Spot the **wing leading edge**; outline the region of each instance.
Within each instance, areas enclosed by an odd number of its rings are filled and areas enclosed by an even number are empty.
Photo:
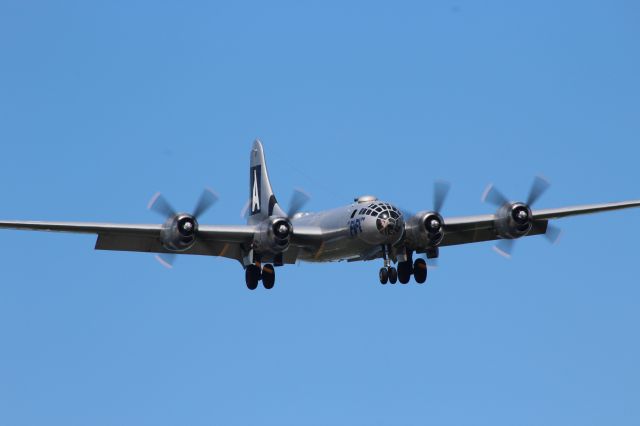
[[[496,219],[496,215],[481,215],[479,216],[457,217],[445,219],[445,232],[441,246],[455,245],[495,240],[500,239],[494,224]],[[533,228],[526,236],[541,235],[546,233],[549,220],[559,219],[571,216],[583,215],[609,211],[640,207],[640,200],[633,200],[624,202],[595,204],[549,209],[533,210]]]
[[[156,224],[124,224],[81,222],[51,222],[29,221],[0,221],[0,229],[31,230],[39,231],[93,234],[98,235],[95,248],[99,250],[134,251],[138,252],[171,253],[165,249],[161,241],[160,236],[162,225]],[[220,256],[241,260],[241,250],[243,245],[249,245],[253,239],[257,227],[249,225],[239,226],[200,226],[197,243],[182,254]]]
[[[158,253],[176,253],[165,248],[160,239],[162,225],[156,224],[123,224],[88,222],[53,222],[31,221],[0,221],[0,229],[28,230],[88,234],[97,234],[96,250],[126,251]],[[198,233],[198,237],[195,244],[187,250],[178,253],[182,254],[219,256],[241,261],[244,252],[250,247],[257,231],[257,225],[200,225]],[[323,236],[322,230],[316,227],[298,226],[295,230],[292,245],[302,247],[314,247],[320,244]],[[286,261],[295,262],[294,258]]]

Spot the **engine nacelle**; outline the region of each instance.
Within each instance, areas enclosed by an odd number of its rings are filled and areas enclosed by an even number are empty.
[[[163,245],[167,250],[176,251],[184,251],[192,247],[195,243],[197,230],[198,230],[198,223],[194,216],[182,213],[170,217],[165,223],[161,231],[161,240]]]
[[[529,206],[523,203],[513,203],[511,204],[506,204],[497,211],[495,224],[497,232],[502,238],[511,239],[519,238],[525,236],[531,231],[533,224],[533,217],[532,212]]]
[[[442,241],[444,237],[444,219],[438,212],[421,212],[411,217],[407,222],[405,229],[406,233],[405,238],[409,244],[418,247],[437,247]]]
[[[288,219],[280,217],[270,218],[262,222],[259,226],[259,230],[256,234],[253,246],[254,250],[259,253],[271,253],[276,254],[284,252],[289,246],[293,231],[293,227],[291,223]]]

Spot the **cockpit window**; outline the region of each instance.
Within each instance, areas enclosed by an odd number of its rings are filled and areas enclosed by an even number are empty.
[[[376,226],[380,232],[386,235],[393,235],[402,232],[402,224],[403,224],[401,212],[393,206],[387,203],[376,203],[374,210],[375,210],[374,216],[376,216]]]

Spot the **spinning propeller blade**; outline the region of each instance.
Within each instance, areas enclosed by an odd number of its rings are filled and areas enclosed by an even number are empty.
[[[152,197],[149,202],[147,208],[161,215],[165,218],[171,217],[176,214],[175,210],[168,202],[165,198],[160,192],[156,192]]]
[[[168,269],[172,269],[176,258],[176,254],[172,253],[163,253],[159,254],[156,254],[155,257],[158,262],[163,266]]]
[[[545,193],[550,186],[550,182],[545,178],[541,176],[536,176],[532,185],[526,204],[530,206],[534,204],[538,200],[541,195]]]
[[[434,186],[433,203],[435,213],[440,213],[452,185],[448,182],[443,180],[438,180],[434,182]]]
[[[195,208],[193,212],[193,216],[197,219],[210,208],[216,203],[219,198],[217,194],[213,190],[209,188],[205,188],[202,193]]]
[[[509,239],[502,239],[504,240],[499,240],[497,244],[493,248],[497,253],[506,258],[509,259],[511,258],[513,250],[515,244],[515,240]]]
[[[242,209],[240,212],[240,217],[242,218],[246,218],[248,215],[249,210],[251,201],[252,200],[248,199],[247,200]]]
[[[489,202],[497,207],[501,207],[504,205],[509,203],[509,201],[493,184],[489,184],[486,188],[481,198],[481,202]]]
[[[437,269],[439,266],[439,256],[438,258],[426,259],[428,269]]]
[[[157,192],[150,200],[147,207],[151,210],[161,215],[166,219],[170,219],[178,214],[176,211],[161,193]],[[202,193],[196,205],[192,214],[196,221],[196,227],[197,225],[197,219],[213,206],[219,199],[218,195],[210,188],[205,188]],[[172,268],[176,258],[176,253],[163,253],[155,255],[155,257],[161,264],[167,268]],[[203,244],[208,245],[206,241],[199,241]]]
[[[537,202],[542,195],[549,189],[550,183],[547,179],[541,176],[536,176],[533,182],[527,198],[526,205],[529,207]],[[485,190],[482,196],[482,202],[488,202],[498,207],[509,204],[509,200],[491,183]],[[515,243],[515,239],[500,239],[492,249],[507,259],[511,257]],[[556,243],[561,235],[561,230],[557,227],[549,224],[545,236],[548,241],[552,243]]]
[[[310,199],[310,195],[301,189],[295,188],[290,200],[289,207],[287,214],[288,218],[290,218],[300,211],[307,204]]]
[[[546,233],[544,234],[546,239],[552,244],[557,244],[560,239],[562,235],[562,231],[559,227],[552,225],[548,225],[548,227]]]

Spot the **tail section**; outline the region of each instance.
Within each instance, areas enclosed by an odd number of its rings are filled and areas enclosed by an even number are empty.
[[[268,174],[262,143],[257,139],[253,144],[250,155],[250,185],[248,217],[249,224],[257,223],[273,215],[280,216],[286,216],[285,212],[279,206],[271,186]]]

